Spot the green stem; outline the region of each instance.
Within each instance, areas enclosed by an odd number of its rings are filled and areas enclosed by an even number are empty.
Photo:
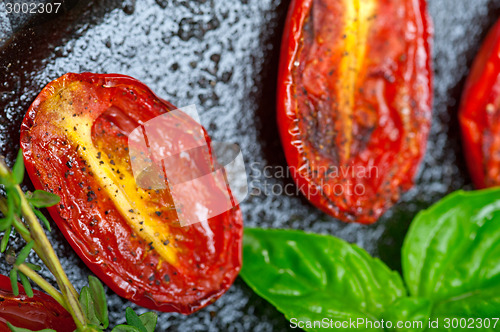
[[[24,274],[41,288],[58,302],[62,306],[67,310],[66,304],[63,297],[59,291],[50,284],[42,277],[39,274],[23,263],[16,268]]]
[[[26,229],[26,228],[20,219],[16,216],[15,216],[12,224],[17,231],[24,237],[22,238],[29,238],[30,236],[29,230]]]
[[[34,250],[35,252],[39,257],[52,274],[54,274],[54,271],[52,266],[48,260],[43,256],[39,244],[35,243]],[[4,215],[7,213],[8,209],[7,202],[6,204],[6,199],[2,197],[0,197],[0,213],[1,211]],[[14,217],[14,221],[13,225],[17,232],[20,229],[17,225],[24,225],[21,219],[16,215]],[[28,230],[28,233],[23,232],[19,232],[23,238],[26,242],[30,242],[33,240]]]
[[[86,326],[86,319],[81,306],[78,300],[78,294],[69,280],[60,263],[43,229],[19,185],[14,186],[18,192],[20,197],[21,209],[22,214],[29,229],[32,238],[35,242],[39,251],[37,253],[40,258],[45,259],[44,261],[53,274],[61,291],[66,307],[73,318],[78,329],[83,330]],[[9,169],[0,157],[0,177],[8,178],[11,175]]]

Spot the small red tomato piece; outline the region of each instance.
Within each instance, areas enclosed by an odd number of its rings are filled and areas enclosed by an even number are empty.
[[[499,20],[489,33],[480,49],[472,66],[462,95],[459,113],[459,119],[466,160],[473,182],[477,188],[491,187],[500,185],[500,22]]]
[[[175,206],[170,188],[158,189],[157,182],[165,180],[162,168],[146,169],[135,178],[129,146],[129,133],[140,133],[150,120],[157,121],[158,117],[176,109],[171,104],[159,98],[141,82],[123,75],[82,73],[84,74],[67,74],[47,85],[32,104],[22,124],[21,141],[27,171],[36,188],[53,192],[61,197],[60,205],[49,208],[50,214],[72,247],[96,275],[114,291],[121,296],[147,308],[163,311],[173,311],[189,314],[213,302],[229,288],[240,270],[241,262],[242,216],[238,206],[205,221],[184,226],[178,216],[179,206]],[[142,136],[150,146],[141,158],[148,160],[149,153],[162,153],[167,145],[174,143],[181,129],[173,127],[159,127],[153,136]],[[207,170],[198,170],[193,157],[172,159],[177,175],[196,177]],[[200,200],[215,193],[200,192],[193,187],[186,186],[183,195],[192,200],[181,209],[196,214]],[[210,140],[202,128],[198,139]],[[186,119],[185,126],[195,126]],[[220,190],[227,190],[222,183]],[[163,180],[158,175],[163,174]]]
[[[19,286],[20,294],[16,297],[11,291],[10,278],[0,275],[0,331],[5,332],[10,331],[6,323],[8,322],[16,327],[28,329],[35,331],[46,329],[52,329],[58,332],[72,332],[77,328],[70,314],[58,303],[53,298],[46,294],[37,290],[33,290],[34,296],[30,298],[26,294],[20,284]]]
[[[297,185],[310,202],[328,214],[347,222],[373,223],[400,198],[401,194],[413,186],[415,174],[424,155],[431,121],[432,103],[431,39],[432,25],[426,10],[426,0],[365,0],[292,0],[283,37],[279,72],[277,112],[279,130],[287,161]]]

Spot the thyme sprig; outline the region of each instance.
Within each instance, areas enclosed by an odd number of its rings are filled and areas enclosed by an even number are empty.
[[[4,188],[6,195],[0,197],[0,211],[4,216],[0,221],[0,232],[4,232],[0,245],[0,252],[5,253],[7,261],[13,263],[13,267],[10,274],[13,295],[19,295],[18,279],[20,280],[27,295],[32,298],[33,292],[30,280],[52,297],[71,314],[78,332],[95,332],[107,330],[109,324],[107,304],[103,284],[95,277],[89,275],[89,285],[84,287],[79,294],[67,277],[58,258],[43,229],[41,222],[50,233],[50,223],[39,209],[52,206],[59,203],[60,199],[57,195],[41,190],[37,190],[32,193],[24,193],[20,186],[24,178],[25,171],[22,152],[20,149],[12,170],[6,165],[4,157],[0,155],[0,186]],[[128,325],[117,325],[111,332],[129,331],[136,332],[153,332],[156,326],[157,316],[150,312],[139,316],[130,308],[126,309],[126,318]],[[41,268],[25,261],[31,251],[34,251],[55,278],[58,288],[54,287],[37,272]],[[16,254],[11,250],[7,250],[9,239],[12,232],[16,232],[26,241],[26,245]],[[14,326],[9,323],[9,327],[13,332],[29,331]]]

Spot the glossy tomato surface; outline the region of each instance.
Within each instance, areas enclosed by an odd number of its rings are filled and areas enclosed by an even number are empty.
[[[373,225],[367,226],[356,223],[344,223],[322,212],[307,201],[301,193],[296,194],[293,179],[273,176],[287,165],[277,130],[275,98],[280,46],[290,1],[195,1],[186,0],[102,1],[82,1],[70,11],[44,24],[20,31],[0,52],[3,80],[0,90],[0,151],[9,166],[13,166],[19,147],[19,129],[28,108],[46,84],[69,71],[118,72],[140,79],[154,91],[177,106],[196,104],[203,124],[214,141],[237,142],[241,146],[250,178],[292,189],[294,194],[280,195],[270,193],[250,196],[241,206],[246,227],[292,228],[333,235],[357,244],[381,259],[395,270],[401,270],[401,245],[411,221],[420,210],[428,207],[453,191],[472,187],[462,148],[457,112],[466,76],[482,42],[500,14],[500,0],[428,0],[428,8],[435,25],[434,54],[435,82],[432,126],[425,159],[415,180],[416,185]],[[277,309],[256,294],[238,277],[232,287],[216,303],[188,316],[159,312],[157,331],[296,331]],[[54,225],[48,236],[70,280],[78,289],[85,285],[89,272]],[[111,326],[123,323],[123,308],[129,306],[140,311],[140,307],[108,291]],[[28,176],[22,189],[34,191]],[[22,239],[17,233],[13,238],[21,250]],[[0,264],[0,273],[8,274],[9,266]],[[33,256],[32,263],[43,264]],[[252,162],[260,166],[251,170]]]
[[[135,178],[132,170],[128,136],[135,128],[141,128],[151,120],[176,108],[159,98],[140,82],[126,75],[80,74],[67,74],[47,85],[29,108],[22,125],[21,140],[27,171],[36,188],[54,192],[61,197],[60,205],[48,209],[51,215],[73,248],[96,275],[118,294],[142,306],[162,311],[174,311],[189,314],[213,302],[229,288],[239,272],[241,261],[242,216],[238,207],[207,220],[187,226],[181,224],[169,189],[154,189],[155,174],[146,170]],[[162,144],[171,144],[180,133],[177,127],[160,127],[156,142],[148,141],[151,147],[158,143],[157,151],[163,151]],[[182,209],[193,210],[203,194],[193,189],[190,202]],[[187,158],[186,167],[181,163],[177,171],[185,175],[198,166],[188,167],[187,163],[194,160]],[[194,125],[186,120],[185,126]]]
[[[432,105],[431,39],[432,28],[424,0],[413,1],[409,0],[396,1],[382,0],[355,1],[345,0],[293,0],[290,6],[282,43],[278,89],[278,124],[288,164],[301,191],[311,202],[322,210],[346,222],[373,223],[400,198],[401,194],[413,186],[413,181],[424,154],[431,121]]]
[[[70,314],[50,296],[37,290],[33,290],[34,294],[32,298],[28,297],[20,284],[19,286],[20,294],[16,297],[11,291],[10,278],[0,274],[0,332],[6,332],[10,331],[6,323],[8,322],[16,327],[28,329],[35,331],[46,329],[53,329],[59,332],[71,332],[77,329]]]
[[[464,148],[464,152],[472,180],[477,188],[482,188],[500,185],[500,21],[498,21],[489,33],[479,51],[473,64],[465,86],[459,111],[459,118]]]

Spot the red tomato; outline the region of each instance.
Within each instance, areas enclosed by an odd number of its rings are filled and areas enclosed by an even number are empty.
[[[489,33],[481,48],[473,64],[463,92],[459,113],[459,119],[467,164],[473,181],[477,188],[482,188],[500,185],[500,22],[499,20]]]
[[[144,189],[137,185],[132,171],[127,135],[148,121],[175,109],[173,105],[159,98],[141,82],[127,76],[112,74],[70,73],[48,84],[29,108],[21,128],[21,142],[27,171],[36,188],[53,192],[61,197],[60,205],[49,208],[49,212],[73,248],[96,275],[119,295],[147,308],[163,311],[173,311],[189,314],[213,302],[228,289],[238,274],[241,263],[242,217],[238,206],[206,221],[182,227],[169,189]],[[162,128],[161,137],[166,142],[176,134],[176,128]],[[203,193],[191,191],[192,202],[183,209],[192,210]],[[146,174],[141,181],[155,181],[154,176]],[[188,167],[180,167],[179,172],[188,173]]]
[[[19,285],[20,294],[16,297],[11,291],[10,278],[0,275],[0,332],[6,332],[10,331],[6,323],[8,322],[17,327],[28,329],[35,331],[46,329],[53,329],[59,332],[71,332],[75,330],[76,326],[70,314],[50,296],[37,290],[33,290],[34,296],[29,298],[20,284]]]
[[[279,72],[277,109],[279,129],[288,164],[300,190],[313,204],[328,214],[347,222],[373,223],[400,198],[401,194],[413,186],[413,180],[424,155],[431,121],[432,103],[431,40],[433,31],[424,0],[366,0],[292,0],[283,37]]]

